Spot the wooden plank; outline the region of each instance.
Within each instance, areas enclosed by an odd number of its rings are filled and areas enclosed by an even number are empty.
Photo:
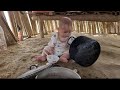
[[[110,15],[76,15],[74,16],[67,16],[68,17],[69,17],[73,20],[88,21],[101,21],[104,22],[102,21],[111,22],[119,21],[120,20],[120,16]],[[58,20],[62,17],[67,17],[65,16],[67,15],[58,15],[50,16],[38,15],[44,20]],[[32,16],[35,17],[37,16]]]

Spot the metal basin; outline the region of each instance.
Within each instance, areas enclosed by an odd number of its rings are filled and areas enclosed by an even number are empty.
[[[38,74],[36,77],[36,79],[80,79],[82,78],[78,75],[80,74],[78,74],[72,70],[67,68],[61,67],[52,67],[47,69],[46,69],[42,71],[39,73]]]

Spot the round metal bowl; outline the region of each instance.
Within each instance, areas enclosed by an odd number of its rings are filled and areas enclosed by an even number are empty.
[[[78,75],[80,74],[78,74],[74,71],[70,69],[62,67],[52,67],[47,69],[46,69],[42,71],[39,73],[38,74],[36,77],[36,79],[80,79],[82,78]]]

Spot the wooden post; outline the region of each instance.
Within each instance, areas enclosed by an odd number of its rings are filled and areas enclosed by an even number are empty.
[[[117,25],[116,27],[116,22],[113,22],[114,33],[116,34],[116,29]]]
[[[109,35],[111,32],[110,33],[111,29],[111,22],[107,22],[107,31]]]
[[[21,22],[19,14],[19,11],[14,11],[13,14],[14,12],[15,25],[16,30],[18,34],[17,33],[18,37],[18,40],[21,41],[23,40],[23,31]],[[20,29],[20,31],[18,31],[18,30],[18,25]]]
[[[98,29],[100,29],[99,26],[99,22],[96,22],[96,27],[98,34],[100,34],[100,30]]]
[[[95,22],[93,22],[92,25],[92,32],[94,36],[96,33]]]
[[[104,31],[102,22],[99,22],[100,28],[99,26],[101,34],[104,34]]]
[[[51,33],[50,29],[49,20],[46,21],[48,29],[48,33]]]
[[[34,35],[38,34],[36,33],[35,20],[32,20],[32,15],[28,14],[28,16],[30,20],[31,26],[30,25],[32,32],[32,34]]]
[[[51,31],[53,32],[54,31],[53,27],[53,23],[51,19],[50,21],[51,25]]]
[[[87,21],[84,21],[85,31],[86,34],[87,32]]]
[[[77,31],[79,34],[79,23],[80,22],[76,21]]]
[[[43,22],[44,32],[44,34],[47,35],[48,33],[47,34],[47,29],[45,23],[45,19]]]
[[[24,23],[22,22],[24,22],[23,19],[23,18],[20,12],[18,12],[19,14],[21,25],[23,33],[23,35],[29,37],[28,34],[27,30]]]
[[[90,35],[91,33],[91,22],[89,20],[88,25],[89,29],[88,30]]]
[[[103,27],[103,31],[105,35],[106,33],[106,23],[105,22],[101,22]]]
[[[120,21],[118,21],[118,34],[116,35],[120,35]]]
[[[18,36],[17,29],[15,25],[15,21],[16,23],[14,13],[13,11],[8,11],[10,19],[11,24],[12,26],[12,30],[14,35],[16,39],[17,40],[18,40]]]
[[[52,27],[51,20],[49,20],[49,24],[51,34],[52,32],[53,31],[51,25]]]
[[[83,21],[78,22],[80,23],[80,32],[83,32]]]
[[[55,28],[57,29],[58,28],[57,25],[57,20],[53,20],[55,21]]]
[[[116,34],[118,34],[118,28],[119,30],[118,22],[116,22]]]
[[[35,25],[35,20],[32,20],[31,18],[31,22],[33,30],[33,34],[36,35],[37,35],[36,24]]]
[[[46,29],[47,34],[49,34],[48,28],[48,24],[46,20],[44,22]]]
[[[28,36],[29,39],[32,35],[32,31],[29,23],[28,18],[26,14],[22,14],[24,15],[21,14],[21,19],[22,19],[23,22],[22,22],[27,32]]]
[[[88,21],[86,21],[85,24],[86,29],[86,33],[88,33]]]
[[[43,38],[44,38],[43,27],[43,19],[39,17],[38,21],[39,20],[40,27],[39,31],[40,29],[40,37]]]

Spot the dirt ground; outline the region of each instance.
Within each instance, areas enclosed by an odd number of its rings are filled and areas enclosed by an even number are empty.
[[[80,78],[84,78],[93,79],[91,78],[104,79],[104,78],[107,79],[120,78],[120,36],[116,35],[107,35],[91,36],[86,34],[86,37],[87,36],[92,38],[96,40],[100,43],[101,47],[101,53],[97,61],[91,66],[87,67],[83,67],[75,63],[70,63],[72,62],[66,63],[58,62],[58,65],[72,69],[76,69],[78,70],[78,74],[82,77]],[[45,38],[41,39],[40,38],[39,34],[38,36],[27,39],[18,43],[19,44],[13,45],[8,47],[7,51],[0,52],[0,78],[16,78],[20,75],[28,71],[30,66],[30,65],[37,64],[40,66],[41,65],[43,65],[47,62],[40,62],[34,61],[34,60],[33,56],[41,54],[42,50],[43,49],[46,44],[47,46],[47,44],[50,39],[50,35],[46,35]],[[74,31],[74,33],[76,36],[85,35],[85,34],[75,33]]]

